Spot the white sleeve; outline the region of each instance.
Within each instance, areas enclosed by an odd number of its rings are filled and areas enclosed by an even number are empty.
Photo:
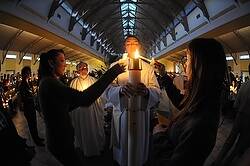
[[[156,76],[153,69],[151,68],[153,67],[149,68],[149,85],[147,86],[149,90],[149,97],[147,109],[149,109],[157,104],[159,101],[161,90],[160,92],[160,87],[157,80]]]

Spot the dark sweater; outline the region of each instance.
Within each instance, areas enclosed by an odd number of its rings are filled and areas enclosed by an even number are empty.
[[[80,92],[66,86],[57,79],[53,77],[46,77],[41,80],[39,87],[39,97],[40,105],[41,109],[44,114],[46,129],[47,142],[49,150],[55,152],[62,151],[62,150],[66,151],[74,148],[74,134],[73,129],[70,118],[68,112],[79,106],[88,106],[92,104],[103,92],[106,88],[115,78],[119,73],[115,74],[115,71],[110,70],[104,74],[102,78],[101,78],[94,84],[84,91]]]
[[[209,107],[208,111],[212,111],[213,109],[217,109],[218,113],[213,112],[211,113],[207,113],[203,110],[198,113],[191,113],[184,118],[182,122],[176,122],[164,133],[159,133],[154,136],[154,140],[153,157],[154,165],[159,166],[157,165],[176,166],[190,165],[195,166],[202,166],[208,156],[211,152],[215,144],[219,119],[219,110],[215,107],[216,108]]]
[[[181,94],[179,88],[178,90],[174,84],[173,85],[173,80],[166,74],[162,76],[160,76],[158,77],[158,81],[161,82],[161,87],[164,88],[168,96],[173,104],[176,108],[180,109],[179,105],[182,100],[184,96],[184,95]]]
[[[191,110],[180,120],[178,120],[171,125],[166,132],[157,133],[153,137],[153,160],[152,165],[157,166],[181,166],[185,165],[196,166],[202,166],[215,145],[218,126],[220,114],[219,115],[220,103],[219,96],[216,98],[211,97],[203,100],[199,105],[195,107]],[[181,101],[183,97],[178,89],[174,86],[172,82],[168,76],[165,76],[162,78],[164,83],[165,89],[169,97],[177,107]]]
[[[18,89],[20,93],[21,97],[21,100],[25,108],[28,108],[26,107],[33,109],[34,109],[34,101],[33,90],[29,83],[25,80],[22,80],[20,84]]]

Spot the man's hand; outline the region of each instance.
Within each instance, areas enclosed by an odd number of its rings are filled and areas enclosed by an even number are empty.
[[[128,96],[126,97],[131,97],[135,95],[136,91],[135,87],[130,83],[126,83],[128,84],[123,85],[120,90],[120,94],[123,95]]]
[[[149,90],[148,89],[143,83],[139,83],[136,87],[136,94],[142,96],[147,96],[149,94]]]
[[[126,97],[131,97],[136,95],[143,96],[147,96],[149,93],[149,91],[147,87],[142,83],[140,83],[135,86],[130,83],[126,83],[128,84],[123,85],[120,90],[120,94],[123,95],[128,96]]]

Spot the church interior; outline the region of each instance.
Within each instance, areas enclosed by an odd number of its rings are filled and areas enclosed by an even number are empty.
[[[144,166],[157,165],[176,166],[184,164],[202,166],[250,166],[250,135],[245,132],[249,126],[250,116],[249,108],[250,90],[249,74],[250,62],[250,0],[244,0],[34,0],[0,0],[0,91],[1,97],[0,142],[0,156],[7,156],[5,161],[0,157],[0,166],[9,161],[19,165],[42,166],[83,165],[99,166],[104,164],[118,166]],[[153,143],[157,135],[158,126],[162,127],[160,133],[171,133],[178,121],[183,115],[187,118],[192,117],[193,112],[182,114],[185,110],[196,108],[196,104],[203,100],[209,109],[210,100],[206,102],[206,96],[199,93],[200,84],[203,72],[194,70],[208,68],[207,74],[203,77],[212,82],[209,76],[209,70],[216,69],[220,61],[217,57],[216,50],[209,50],[210,46],[205,44],[204,48],[191,49],[197,39],[210,39],[222,45],[225,64],[225,78],[222,82],[225,101],[220,98],[217,126],[215,131],[213,144],[210,149],[199,156],[195,146],[199,146],[200,141],[192,142],[192,138],[184,137],[191,143],[178,149],[184,139],[181,133],[177,140],[171,141],[171,150],[165,155],[156,155],[158,144]],[[49,78],[43,78],[40,73],[45,55],[49,58],[51,50],[57,52],[55,56],[63,55],[63,72],[59,76],[60,63],[48,70],[61,87],[68,89],[57,94],[56,88],[46,87],[47,94],[51,101],[46,101],[44,85]],[[21,138],[25,145],[24,151],[30,153],[28,161],[24,162],[16,146],[12,144],[15,140],[13,135],[8,135],[6,122],[13,124],[18,142]],[[168,78],[182,96],[182,100],[176,105],[168,91],[169,85],[165,82]],[[61,146],[55,146],[55,151],[51,150],[54,145],[52,140],[60,137],[51,131],[61,126],[60,132],[65,132],[65,139],[63,133],[59,141]],[[67,134],[74,132],[72,144],[75,157],[64,145],[63,141],[68,139]],[[55,103],[48,106],[55,110],[64,104],[66,112],[61,113],[59,109],[54,112],[59,116],[51,118],[52,113],[46,111],[47,103]],[[193,58],[199,54],[199,50],[215,54],[205,59],[203,63]],[[205,125],[204,131],[195,135],[202,138],[202,133],[209,133],[210,127],[208,117],[201,120],[200,126]],[[233,138],[237,143],[231,144],[233,148],[226,155],[222,152]],[[27,87],[22,89],[22,84],[25,80],[25,71],[28,67]],[[100,92],[99,99],[92,101],[92,105],[85,104]],[[135,46],[139,58],[138,62],[133,56]],[[64,93],[72,91],[71,97],[67,101]],[[103,84],[102,88],[89,88],[99,83]],[[214,75],[215,81],[220,72],[220,67]],[[82,104],[75,104],[82,95]],[[189,69],[193,75],[189,81],[188,73]],[[177,157],[188,151],[185,158]],[[209,93],[209,87],[205,87],[204,93]],[[113,78],[114,73],[119,72],[119,76]],[[206,143],[202,144],[202,150],[206,149]],[[120,68],[112,74],[118,65]],[[197,87],[193,84],[197,78]],[[138,91],[138,95],[133,95],[134,91]],[[133,87],[138,82],[141,86]],[[27,113],[30,108],[34,113]],[[176,99],[175,91],[171,91]],[[110,77],[104,80],[110,72]],[[47,64],[51,67],[50,59]],[[75,162],[74,156],[80,163]],[[127,100],[124,105],[123,98]],[[123,70],[124,65],[129,65]],[[32,104],[26,101],[32,100]],[[236,130],[238,135],[234,137]],[[187,64],[190,60],[191,66]],[[208,86],[209,82],[203,85]],[[57,147],[59,151],[55,152]],[[9,120],[4,115],[8,116]]]

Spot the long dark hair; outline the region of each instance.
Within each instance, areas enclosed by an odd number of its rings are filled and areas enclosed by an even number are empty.
[[[22,68],[21,72],[22,80],[25,80],[28,76],[28,74],[31,74],[31,68],[28,66],[26,66]]]
[[[49,61],[51,61],[55,63],[56,62],[56,58],[60,53],[64,54],[64,51],[61,49],[52,49],[45,53],[42,53],[40,56],[40,62],[38,72],[38,78],[39,82],[43,77],[49,76],[53,76],[53,70],[54,70],[50,64],[49,66]]]
[[[181,107],[182,108],[181,112],[177,118],[178,119],[182,117],[188,113],[194,112],[200,109],[201,106],[212,104],[208,102],[219,101],[223,87],[223,82],[225,77],[227,64],[226,63],[226,58],[223,47],[219,42],[214,39],[197,38],[191,41],[187,48],[190,52],[191,60],[192,69],[191,67],[192,73],[191,80],[189,84],[188,93],[182,102]]]

